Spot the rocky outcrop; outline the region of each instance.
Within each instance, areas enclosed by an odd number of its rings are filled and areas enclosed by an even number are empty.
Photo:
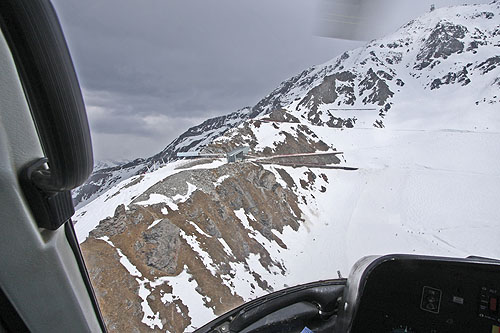
[[[313,113],[317,112],[319,104],[330,104],[335,102],[339,96],[344,96],[346,101],[345,104],[350,105],[354,104],[355,98],[353,84],[355,76],[350,72],[344,71],[339,73],[327,76],[323,80],[321,84],[311,89],[298,105],[297,108],[304,107],[308,109]]]
[[[431,84],[431,90],[434,89],[438,89],[443,85],[447,85],[449,84],[460,83],[463,87],[471,82],[470,78],[468,76],[469,73],[466,66],[460,70],[456,72],[450,72],[441,78],[437,79],[434,80]]]
[[[369,94],[363,98],[363,103],[368,104],[377,104],[381,106],[385,105],[388,98],[392,97],[394,94],[389,88],[389,87],[385,80],[380,77],[370,68],[365,79],[359,84],[360,90],[360,95],[364,95],[366,91]],[[379,71],[382,75],[388,77],[389,80],[392,80],[392,76],[383,71]]]
[[[299,119],[294,116],[289,112],[285,109],[277,109],[269,113],[267,117],[262,119],[262,121],[273,121],[280,122],[299,123]]]
[[[453,54],[461,52],[464,50],[464,44],[462,40],[467,32],[467,28],[461,25],[456,25],[450,22],[442,21],[437,24],[437,25],[426,40],[416,58],[418,62],[415,66],[415,68],[420,70],[426,68],[435,62],[435,59],[445,59]]]
[[[497,68],[500,64],[500,56],[495,56],[489,58],[475,67],[478,69],[480,69],[482,74],[485,74]]]
[[[172,223],[167,219],[161,219],[161,220],[156,227],[146,230],[142,235],[143,242],[138,241],[134,244],[139,252],[139,251],[145,254],[146,260],[146,265],[165,272],[168,274],[173,274],[176,272],[181,242],[180,231],[179,227]]]
[[[180,323],[171,331],[182,332],[190,325],[193,317],[183,300],[171,296],[162,298],[173,287],[168,276],[177,276],[183,271],[188,272],[197,285],[197,292],[207,306],[220,314],[241,303],[243,299],[236,291],[231,281],[240,274],[249,274],[252,278],[251,284],[256,293],[274,291],[262,274],[250,268],[251,258],[258,258],[259,265],[271,275],[287,273],[286,265],[272,255],[259,237],[275,244],[278,248],[287,249],[286,244],[278,236],[286,225],[296,231],[302,222],[300,210],[297,205],[298,200],[291,188],[285,188],[278,183],[274,174],[253,163],[236,163],[209,170],[186,170],[166,178],[135,199],[128,207],[121,205],[117,207],[114,216],[102,220],[82,246],[86,261],[95,267],[90,274],[100,305],[106,313],[109,331],[118,331],[122,329],[143,331],[146,327],[139,319],[141,315],[141,300],[136,296],[138,288],[146,288],[150,294],[147,299],[148,305],[159,318],[171,318],[170,310],[174,309]],[[127,260],[140,277],[135,281],[119,262]],[[109,290],[125,289],[118,294],[128,295],[122,301],[107,297]],[[129,302],[131,321],[120,315],[124,302]],[[143,203],[156,195],[171,199],[160,202]],[[190,192],[189,198],[178,198]]]
[[[90,235],[95,238],[103,237],[106,236],[110,237],[115,236],[124,232],[130,227],[130,224],[136,225],[144,220],[144,216],[139,212],[138,212],[136,206],[131,209],[126,209],[124,205],[120,204],[116,209],[113,217],[109,217],[102,221],[95,229],[91,231]]]

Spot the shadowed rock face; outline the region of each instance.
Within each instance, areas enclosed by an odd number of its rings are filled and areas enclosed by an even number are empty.
[[[425,42],[421,50],[417,56],[418,63],[413,67],[420,70],[425,68],[432,64],[435,59],[443,58],[444,59],[455,53],[462,52],[464,49],[464,43],[459,40],[465,38],[465,33],[468,31],[466,27],[459,25],[455,25],[450,22],[439,22]]]
[[[282,142],[276,144],[274,149],[264,149],[263,153],[268,156],[274,154],[274,155],[281,154],[313,153],[319,151],[327,151],[331,147],[318,138],[314,138],[310,131],[308,127],[303,125],[299,125],[295,134],[295,135],[285,132],[280,133],[287,138]]]
[[[96,185],[101,182],[103,178],[107,178],[106,175],[93,173],[89,179],[87,180],[85,184],[80,187],[78,192],[74,197],[73,199],[75,204],[77,204],[88,199],[94,194],[98,192],[101,187],[100,185]]]
[[[387,100],[395,94],[389,89],[389,87],[385,80],[380,77],[370,68],[365,79],[359,84],[360,90],[360,95],[363,95],[365,91],[369,91],[371,93],[363,99],[363,103],[367,104],[369,103],[373,104],[377,104],[381,106],[385,105]],[[380,74],[384,76],[389,80],[392,80],[393,77],[389,74],[383,71],[379,71]]]
[[[500,56],[494,56],[479,64],[476,68],[480,69],[483,74],[485,74],[497,68],[500,64]]]
[[[439,79],[435,79],[431,84],[431,90],[435,89],[439,89],[442,85],[445,85],[457,83],[461,83],[462,87],[470,83],[471,82],[468,76],[466,75],[470,72],[468,72],[467,67],[463,67],[463,69],[457,72],[451,72]]]
[[[299,119],[289,113],[287,110],[283,109],[277,109],[269,113],[269,117],[262,120],[268,120],[280,122],[284,122],[299,123]]]
[[[282,141],[274,143],[274,145],[266,147],[260,150],[256,149],[258,143],[254,131],[267,123],[259,120],[255,120],[246,122],[236,129],[232,129],[230,139],[210,144],[205,150],[211,152],[226,152],[236,147],[245,145],[251,147],[251,155],[262,156],[267,156],[279,154],[313,153],[319,151],[328,151],[331,147],[324,142],[312,131],[310,127],[302,123],[296,124],[292,121],[285,123],[294,123],[293,129],[287,128],[281,129],[282,124],[277,122],[272,125],[276,135],[281,135],[285,138]]]
[[[353,105],[355,100],[354,89],[354,83],[355,75],[347,71],[342,72],[327,76],[323,80],[321,84],[311,89],[298,105],[297,108],[301,107],[305,107],[315,113],[316,113],[319,105],[334,103],[340,95],[346,97],[346,104]],[[345,83],[340,86],[337,82]]]
[[[143,234],[143,240],[144,246],[139,243],[138,246],[141,251],[145,253],[146,260],[146,264],[159,270],[164,271],[168,274],[174,274],[177,267],[177,261],[181,243],[180,228],[173,224],[167,219],[162,219],[157,227],[147,230]]]
[[[310,90],[297,106],[296,110],[307,109],[306,117],[312,125],[333,127],[334,128],[351,128],[355,126],[357,119],[356,117],[344,117],[335,116],[329,111],[319,111],[319,106],[325,104],[352,106],[356,103],[357,97],[364,96],[362,101],[364,105],[377,105],[386,107],[380,110],[382,119],[390,107],[387,102],[395,94],[391,90],[387,82],[394,80],[394,75],[384,70],[380,70],[374,71],[372,67],[364,74],[353,74],[352,72],[346,71],[327,76],[323,79],[322,83]],[[374,52],[370,52],[369,57],[374,62],[379,63],[383,63]],[[397,86],[403,86],[404,82],[400,79],[396,79]],[[354,87],[358,85],[359,91],[357,94]],[[367,60],[364,60],[360,63],[366,65]],[[388,63],[394,63],[392,60]]]
[[[332,104],[338,101],[338,106],[342,103],[346,105],[354,105],[356,98],[355,90],[354,90],[356,75],[348,71],[342,72],[327,76],[323,79],[322,83],[310,90],[297,106],[296,110],[307,109],[306,117],[312,125],[333,127],[336,128],[352,128],[356,122],[356,118],[345,118],[337,117],[328,112],[318,111],[319,106],[323,104]],[[343,55],[341,59],[348,59]],[[324,120],[326,115],[327,121]]]

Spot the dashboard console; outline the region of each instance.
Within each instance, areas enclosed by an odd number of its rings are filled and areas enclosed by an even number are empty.
[[[474,258],[461,259],[406,255],[389,255],[381,257],[365,257],[355,265],[347,282],[338,318],[338,332],[449,332],[500,333],[500,262],[481,258]]]

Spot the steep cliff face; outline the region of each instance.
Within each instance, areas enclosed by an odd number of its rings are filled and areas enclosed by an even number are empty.
[[[226,116],[214,118],[190,129],[154,157],[95,172],[87,184],[74,193],[80,205],[75,217],[77,233],[109,328],[113,331],[142,331],[150,329],[174,332],[191,330],[244,301],[293,284],[335,276],[339,269],[345,276],[354,261],[367,254],[395,252],[465,256],[471,254],[498,257],[500,253],[485,246],[499,229],[493,224],[500,212],[495,199],[499,196],[500,114],[498,110],[500,99],[500,25],[500,3],[439,9],[409,23],[393,34],[346,53],[322,65],[312,67],[284,82],[252,108],[246,108]],[[229,164],[223,159],[178,160],[175,154],[180,151],[225,152],[244,145],[252,148],[245,161]],[[476,240],[470,243],[464,235],[464,231]]]

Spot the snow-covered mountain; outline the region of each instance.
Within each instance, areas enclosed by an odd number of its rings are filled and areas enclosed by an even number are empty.
[[[459,256],[474,255],[500,258],[500,248],[497,244],[500,188],[500,33],[500,1],[489,4],[453,7],[436,10],[410,22],[393,34],[346,53],[324,64],[312,67],[283,83],[255,106],[221,117],[211,119],[187,131],[158,154],[150,158],[95,172],[90,181],[76,193],[80,206],[75,217],[77,234],[110,331],[159,330],[173,332],[189,331],[244,301],[293,284],[335,277],[339,271],[345,276],[354,262],[364,255],[396,252]],[[243,162],[229,163],[222,159],[176,160],[175,152],[202,149],[208,152],[223,152],[242,145],[251,146],[251,156]]]
[[[96,198],[120,182],[132,176],[142,174],[149,171],[154,170],[167,163],[178,159],[176,155],[179,152],[199,149],[205,146],[214,139],[222,135],[229,129],[238,125],[245,120],[253,116],[252,110],[248,107],[239,110],[230,114],[209,119],[200,124],[189,129],[171,143],[163,150],[159,153],[149,158],[145,159],[140,158],[130,162],[119,163],[114,165],[97,163],[92,174],[84,184],[73,191],[73,200],[76,208],[82,207]]]
[[[126,164],[132,161],[124,159],[122,160],[100,160],[94,161],[94,166],[93,171],[97,171],[99,170],[112,168],[117,166]]]
[[[500,82],[494,71],[500,62],[498,47],[498,18],[494,13],[496,2],[483,10],[470,7],[468,13],[456,13],[456,9],[443,9],[410,22],[392,35],[372,42],[365,47],[345,53],[341,56],[323,65],[312,67],[284,82],[252,108],[244,108],[228,115],[213,118],[189,129],[166,147],[163,151],[147,159],[141,159],[110,168],[97,170],[84,185],[74,191],[73,197],[77,208],[81,207],[106,191],[112,186],[132,175],[136,175],[177,159],[176,152],[200,149],[230,129],[245,121],[284,107],[298,112],[299,116],[313,125],[324,125],[332,127],[352,127],[361,120],[363,127],[371,123],[377,127],[385,127],[384,119],[396,100],[404,101],[395,106],[401,107],[416,96],[427,96],[425,103],[431,102],[436,98],[446,98],[446,92],[455,89],[448,87],[457,85],[473,87],[477,84],[488,91],[477,90],[466,100],[473,99],[476,104],[495,104],[499,102],[498,89]],[[434,101],[443,114],[454,115],[443,108],[439,100]],[[443,92],[431,94],[426,90],[440,90]],[[436,105],[426,105],[430,110]],[[417,112],[415,118],[421,118]]]

